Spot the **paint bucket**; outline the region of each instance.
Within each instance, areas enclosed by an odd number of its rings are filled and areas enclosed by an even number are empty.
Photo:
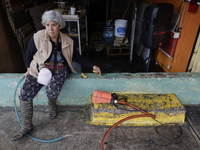
[[[121,19],[116,19],[115,22],[115,36],[118,37],[125,37],[126,30],[127,24],[127,20]]]

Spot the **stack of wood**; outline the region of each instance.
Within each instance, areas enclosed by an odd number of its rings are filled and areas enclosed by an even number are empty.
[[[41,16],[44,11],[50,9],[51,9],[58,5],[53,3],[54,2],[49,2],[42,4],[40,2],[38,6],[34,6],[37,4],[35,2],[34,4],[32,3],[27,4],[23,1],[25,0],[2,0],[2,3],[8,19],[14,33],[16,37],[23,54],[21,55],[25,56],[26,48],[27,50],[28,43],[30,39],[33,35],[38,29],[36,26],[38,24],[43,27],[41,24]],[[39,18],[37,24],[36,24],[35,20],[38,18]],[[39,7],[39,11],[38,9]],[[35,19],[34,17],[35,15]]]
[[[24,1],[20,0],[2,0],[3,7],[7,14],[7,17],[14,33],[20,46],[22,50],[25,50],[27,47],[28,42],[33,34],[34,34],[35,30],[33,26],[31,24],[31,19],[29,13],[26,8]],[[24,52],[25,54],[25,51],[21,51]]]

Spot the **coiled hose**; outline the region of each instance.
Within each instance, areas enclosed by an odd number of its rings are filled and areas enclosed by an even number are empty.
[[[48,143],[55,142],[60,140],[64,138],[64,137],[73,136],[69,134],[70,135],[65,135],[54,139],[48,140],[44,140],[36,138],[31,135],[27,133],[26,135],[27,135],[34,140],[39,142]],[[26,77],[23,76],[18,82],[16,88],[15,87],[14,98],[14,106],[17,118],[19,122],[20,126],[22,126],[22,125],[18,112],[16,104],[16,98],[15,100],[17,89],[19,85],[24,79]]]

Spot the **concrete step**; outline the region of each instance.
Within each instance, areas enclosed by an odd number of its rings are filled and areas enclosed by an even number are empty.
[[[177,123],[180,125],[185,123],[185,115],[186,111],[184,107],[180,102],[176,96],[175,94],[120,94],[122,93],[118,94],[120,99],[121,98],[125,97],[127,98],[127,102],[152,114],[156,115],[156,119],[155,120],[150,117],[144,117],[132,119],[124,122],[120,125],[129,126],[155,126],[167,123]],[[117,104],[115,106],[112,104],[108,104],[94,103],[93,105],[92,103],[91,114],[91,119],[88,123],[95,125],[106,125],[111,126],[122,119],[123,119],[130,116],[143,114],[137,110],[135,110],[129,106]]]

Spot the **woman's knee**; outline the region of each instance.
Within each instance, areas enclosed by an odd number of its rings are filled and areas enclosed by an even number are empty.
[[[28,76],[24,83],[20,92],[19,99],[23,101],[29,101],[33,100],[33,99],[37,94],[42,87],[44,85],[42,85],[38,83],[36,78],[30,75],[28,75]]]

